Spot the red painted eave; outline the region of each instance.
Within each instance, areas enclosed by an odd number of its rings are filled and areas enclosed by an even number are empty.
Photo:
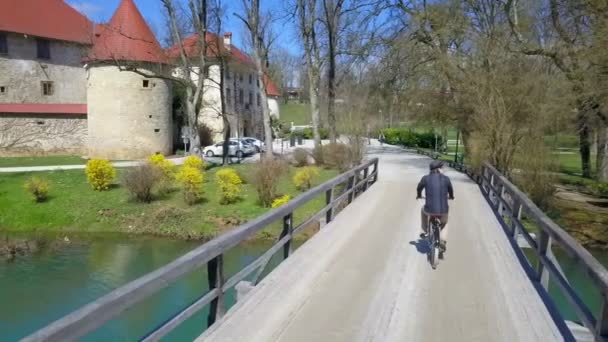
[[[0,113],[9,113],[32,114],[62,114],[87,115],[87,104],[26,104],[20,103],[18,104],[0,104]]]

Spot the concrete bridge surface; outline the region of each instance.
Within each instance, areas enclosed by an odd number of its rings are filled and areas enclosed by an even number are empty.
[[[404,153],[397,149],[377,147],[372,153],[380,158],[380,180],[283,263],[256,287],[225,316],[201,336],[198,341],[229,342],[254,342],[283,341],[287,342],[334,341],[560,341],[564,338],[518,260],[503,230],[476,184],[461,173],[447,171],[455,188],[456,201],[452,202],[446,258],[434,271],[428,264],[422,244],[418,242],[421,203],[415,200],[415,188],[421,176],[427,172],[429,159]]]

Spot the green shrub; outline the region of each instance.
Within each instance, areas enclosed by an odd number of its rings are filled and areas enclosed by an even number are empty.
[[[255,166],[252,171],[252,180],[255,188],[258,194],[258,198],[261,205],[265,207],[269,207],[272,205],[272,201],[278,196],[278,184],[281,177],[287,172],[288,168],[285,162],[279,159],[269,158],[268,159],[264,158],[257,164]]]
[[[392,145],[400,145],[410,147],[430,148],[434,148],[436,143],[435,134],[431,131],[419,133],[407,128],[387,128],[382,131],[385,137],[385,142]],[[441,136],[437,136],[437,146],[443,146],[444,138]]]
[[[153,198],[153,190],[165,175],[163,174],[163,170],[158,166],[149,162],[127,169],[123,177],[123,186],[132,194],[134,198],[141,202],[150,203]]]
[[[290,199],[291,199],[289,195],[284,195],[273,200],[271,207],[273,208],[277,208],[284,205],[290,201]]]
[[[38,177],[33,177],[25,183],[25,189],[33,196],[35,201],[39,203],[44,202],[48,199],[48,194],[50,187],[49,182],[45,180]]]
[[[203,191],[204,174],[200,169],[192,167],[187,166],[183,166],[180,170],[177,175],[177,180],[182,188],[184,199],[187,204],[192,205],[196,203],[201,199]]]
[[[302,133],[305,140],[306,139],[314,139],[314,135],[313,130],[312,128],[305,128]],[[322,127],[319,130],[320,138],[324,140],[329,138],[329,129]]]
[[[308,164],[308,162],[309,152],[302,148],[296,148],[293,153],[294,160],[297,167],[301,167],[309,165]]]
[[[608,197],[608,183],[597,183],[594,187],[594,189],[598,196],[604,197]]]
[[[116,177],[116,171],[112,164],[108,160],[96,159],[88,160],[85,171],[87,178],[87,180],[94,190],[100,191],[109,189],[110,186]]]
[[[238,199],[241,193],[241,189],[242,179],[234,169],[227,169],[220,169],[216,174],[216,179],[220,190],[221,195],[220,204],[228,204],[235,203]]]
[[[293,178],[294,184],[298,190],[303,191],[309,190],[312,187],[313,179],[319,175],[319,170],[314,167],[306,167],[296,172]]]

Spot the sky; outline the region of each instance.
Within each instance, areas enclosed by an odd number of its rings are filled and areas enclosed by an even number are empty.
[[[295,29],[292,23],[285,19],[281,18],[284,4],[284,0],[261,0],[262,9],[274,9],[277,19],[274,24],[274,31],[278,35],[277,44],[282,47],[287,49],[296,55],[300,49],[295,42]],[[65,0],[65,1],[95,22],[107,22],[111,17],[118,6],[121,0]],[[165,10],[160,0],[134,0],[137,6],[153,32],[160,36],[158,40],[162,40],[162,35],[164,34],[163,13]],[[239,47],[245,46],[244,41],[244,31],[242,23],[232,13],[242,13],[242,4],[241,0],[223,0],[224,5],[227,7],[224,23],[225,31],[233,32],[233,44]]]

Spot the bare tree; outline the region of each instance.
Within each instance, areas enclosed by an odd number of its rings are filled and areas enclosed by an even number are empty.
[[[299,33],[303,44],[306,63],[306,70],[308,82],[311,115],[315,148],[321,147],[320,124],[320,115],[319,94],[321,79],[322,60],[316,25],[317,19],[317,11],[316,4],[317,0],[297,0],[297,10]]]
[[[596,92],[589,88],[589,76],[594,74],[594,70],[585,53],[590,50],[592,40],[590,36],[594,31],[593,23],[600,23],[605,22],[605,14],[608,9],[608,5],[595,1],[580,1],[575,3],[561,0],[551,0],[547,2],[548,7],[547,11],[552,28],[555,33],[555,39],[538,43],[533,40],[529,31],[522,28],[520,17],[526,14],[518,0],[506,0],[505,6],[513,36],[521,53],[532,56],[541,56],[551,61],[565,76],[571,84],[572,92],[576,98],[577,120],[582,169],[584,177],[591,177],[591,150],[592,122],[597,118],[600,125],[599,137],[606,136],[608,132],[608,115],[604,112]],[[598,168],[598,176],[601,180],[608,181],[608,150],[602,148],[602,139],[599,145]]]
[[[273,158],[273,134],[271,124],[271,119],[266,90],[267,86],[265,80],[265,71],[268,65],[268,57],[269,49],[273,41],[270,25],[271,21],[270,15],[262,15],[260,8],[260,0],[242,0],[245,16],[234,14],[243,21],[249,32],[252,45],[252,53],[254,62],[256,67],[257,79],[260,85],[260,93],[263,122],[266,150],[263,155],[267,158]]]

